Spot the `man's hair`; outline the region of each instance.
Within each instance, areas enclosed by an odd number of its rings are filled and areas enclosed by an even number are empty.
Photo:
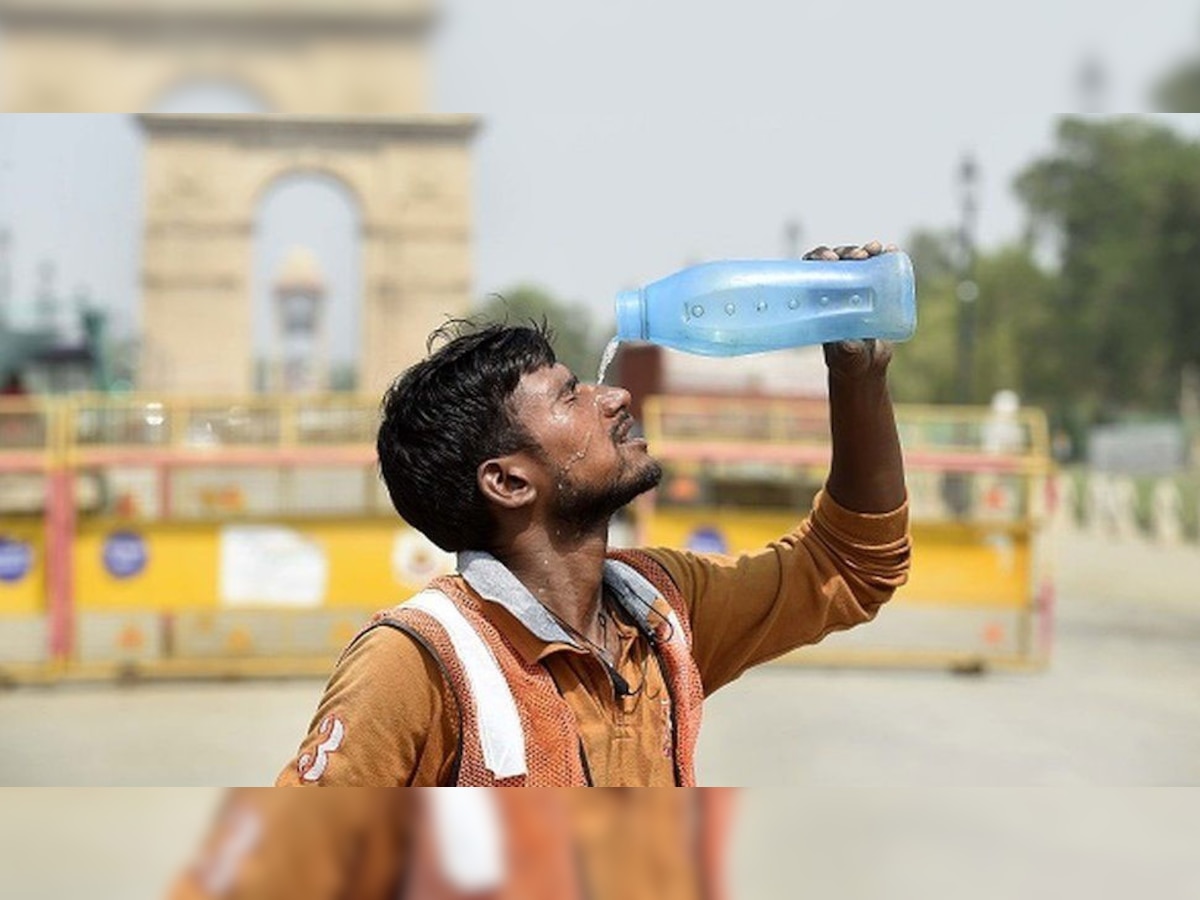
[[[429,356],[403,373],[384,395],[377,447],[381,474],[398,514],[444,550],[490,549],[495,523],[477,482],[477,469],[485,460],[534,447],[533,440],[515,418],[510,400],[523,375],[556,363],[549,329],[544,322],[517,326],[494,324],[480,326],[468,321],[453,321],[434,332],[428,341]],[[448,341],[434,351],[435,342]]]

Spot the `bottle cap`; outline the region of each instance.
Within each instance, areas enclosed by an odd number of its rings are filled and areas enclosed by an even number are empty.
[[[615,302],[616,314],[617,337],[622,340],[643,340],[647,338],[644,306],[641,289],[619,291]]]

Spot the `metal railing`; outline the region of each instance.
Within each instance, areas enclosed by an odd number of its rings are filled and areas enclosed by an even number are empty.
[[[829,442],[828,405],[824,400],[745,397],[653,396],[644,403],[644,428],[649,441],[676,449],[700,446],[715,448],[728,444],[751,445],[767,450],[786,445],[802,454],[807,448],[827,451]],[[1049,457],[1049,437],[1045,416],[1039,409],[1025,408],[1007,416],[976,407],[897,404],[894,411],[906,457],[919,466],[930,457],[941,464],[991,459],[997,466],[1043,468]]]
[[[64,401],[63,409],[67,417],[66,440],[71,447],[86,448],[209,450],[248,448],[287,450],[301,447],[372,446],[378,422],[378,402],[364,398],[334,395],[309,398],[208,398],[168,399],[132,396],[121,397],[77,395]]]

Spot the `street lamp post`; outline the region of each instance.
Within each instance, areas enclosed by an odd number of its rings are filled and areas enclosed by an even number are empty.
[[[326,285],[314,255],[305,248],[293,248],[275,285],[277,324],[281,350],[277,386],[283,393],[294,394],[314,393],[324,387],[323,356]]]
[[[35,302],[36,327],[49,335],[54,335],[59,325],[59,303],[55,284],[57,271],[57,267],[52,261],[44,260],[38,265],[38,286],[36,291]]]
[[[787,258],[796,259],[801,257],[800,243],[802,232],[802,228],[798,220],[792,219],[785,223],[784,230],[784,235],[785,253]]]
[[[976,192],[978,177],[978,167],[972,155],[968,153],[962,157],[958,172],[962,216],[959,231],[958,277],[955,290],[957,311],[957,376],[955,389],[956,399],[961,404],[971,403],[973,397],[975,306],[980,290],[974,280],[975,268],[975,243],[974,234],[978,208]],[[943,502],[954,517],[960,519],[967,517],[971,507],[971,478],[966,472],[950,471],[945,474],[941,487]],[[965,445],[971,440],[963,423],[957,427],[956,441]]]
[[[961,204],[961,220],[959,232],[959,275],[956,291],[958,314],[957,353],[957,389],[959,402],[968,403],[973,397],[973,381],[976,305],[979,295],[979,288],[975,280],[975,231],[978,213],[977,193],[979,174],[977,163],[971,153],[965,153],[961,161],[958,176]]]

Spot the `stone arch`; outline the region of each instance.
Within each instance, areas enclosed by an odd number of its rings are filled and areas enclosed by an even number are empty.
[[[360,387],[372,393],[382,390],[397,372],[423,355],[425,335],[448,316],[462,314],[470,307],[470,143],[478,124],[472,116],[428,116],[369,118],[139,115],[146,137],[145,245],[143,259],[143,332],[145,336],[141,383],[151,390],[246,394],[254,384],[251,314],[255,202],[276,178],[292,171],[319,171],[341,180],[361,202],[363,244]]]
[[[354,173],[325,161],[321,162],[309,161],[295,164],[284,165],[276,169],[269,170],[261,178],[251,193],[251,203],[253,208],[258,209],[282,183],[294,178],[313,178],[326,180],[344,192],[361,213],[367,208],[365,187],[354,180]]]

